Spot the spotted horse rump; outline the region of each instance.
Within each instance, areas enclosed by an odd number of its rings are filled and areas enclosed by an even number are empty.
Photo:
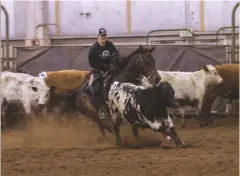
[[[172,87],[168,82],[164,82],[160,83],[157,87],[146,88],[129,83],[122,83],[115,81],[111,87],[108,95],[111,118],[116,136],[117,145],[121,145],[122,142],[119,133],[119,126],[123,119],[131,124],[133,133],[136,138],[138,135],[137,127],[146,128],[150,128],[156,132],[161,132],[171,138],[175,142],[177,146],[182,147],[183,145],[180,139],[176,134],[172,120],[168,114],[167,107],[173,107],[177,106],[175,102],[174,91]]]

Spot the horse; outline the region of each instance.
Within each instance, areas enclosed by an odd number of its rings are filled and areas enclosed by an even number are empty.
[[[154,50],[155,47],[147,48],[143,48],[141,45],[129,55],[121,60],[117,67],[116,65],[114,74],[111,75],[107,78],[112,77],[109,79],[105,79],[103,86],[103,90],[105,97],[105,101],[108,102],[109,93],[109,89],[111,89],[111,86],[115,84],[115,80],[121,83],[130,83],[133,85],[141,85],[141,77],[144,76],[148,78],[149,82],[155,86],[157,86],[161,79],[160,75],[159,75],[155,65],[155,60],[151,54]],[[77,105],[82,113],[87,116],[92,116],[92,118],[99,119],[96,108],[94,109],[89,96],[85,94],[84,87],[77,93]],[[115,128],[113,128],[114,134],[118,136],[119,130],[120,129],[116,130],[116,125],[112,125],[106,130],[112,133],[112,126]],[[106,124],[103,124],[103,126],[100,126],[101,132],[105,137],[104,127],[106,129]],[[116,143],[119,144],[118,137]]]
[[[140,79],[141,75],[143,75],[148,78],[150,82],[154,84],[154,85],[159,82],[161,78],[159,75],[155,66],[155,61],[151,54],[154,51],[155,47],[149,48],[144,48],[140,45],[137,49],[132,52],[127,56],[121,59],[118,69],[119,75],[125,82],[129,82],[135,84],[139,84]],[[100,129],[102,135],[105,136],[105,130],[109,131],[107,132],[113,133],[113,129],[111,123],[110,125],[108,120],[101,120],[99,117],[98,110],[94,108],[94,106],[91,102],[91,97],[86,93],[85,89],[88,84],[88,82],[87,81],[86,85],[82,86],[79,90],[77,94],[76,103],[78,108],[82,114],[92,119],[95,119],[95,121],[98,125]],[[105,84],[102,85],[102,86],[104,90]]]

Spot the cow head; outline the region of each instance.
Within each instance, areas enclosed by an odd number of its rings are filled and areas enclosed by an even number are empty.
[[[216,85],[220,84],[223,80],[219,74],[217,70],[214,66],[210,65],[205,65],[200,68],[204,71],[203,72],[206,76],[206,84],[209,85]]]
[[[170,83],[167,82],[167,81],[163,81],[165,82],[161,82],[158,86],[158,90],[159,88],[161,93],[159,99],[165,103],[167,107],[172,108],[177,108],[178,106],[175,99],[175,92],[173,88]]]
[[[55,87],[54,86],[50,87],[48,87],[43,79],[39,78],[35,78],[30,81],[31,87],[32,90],[36,93],[37,97],[37,102],[39,107],[42,108],[46,105],[50,98],[51,92],[54,91]]]

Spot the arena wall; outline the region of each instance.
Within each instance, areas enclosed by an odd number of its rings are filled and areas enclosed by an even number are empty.
[[[35,27],[41,23],[58,23],[60,28],[60,36],[66,36],[76,37],[83,36],[91,36],[96,34],[97,27],[105,27],[113,35],[138,34],[147,34],[150,30],[159,29],[184,28],[189,28],[195,31],[214,31],[214,32],[223,26],[231,26],[231,13],[234,6],[237,2],[236,0],[232,1],[176,1],[131,1],[127,0],[109,1],[92,1],[59,1],[57,6],[55,1],[38,1],[34,2],[26,1],[3,1],[2,3],[8,11],[10,23],[10,39],[23,39],[34,35]],[[1,10],[1,39],[5,39],[5,18],[3,13]],[[56,36],[56,30],[55,26],[49,26],[49,32],[50,36]],[[236,25],[239,25],[239,15],[236,15]],[[56,18],[56,8],[58,7],[59,14]],[[91,15],[86,15],[89,11]],[[59,23],[55,21],[59,18]],[[237,9],[237,14],[240,12]]]

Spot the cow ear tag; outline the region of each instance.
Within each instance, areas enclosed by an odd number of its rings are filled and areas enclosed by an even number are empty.
[[[47,74],[44,70],[44,72],[42,72],[38,74],[40,78],[44,79],[47,78]]]

